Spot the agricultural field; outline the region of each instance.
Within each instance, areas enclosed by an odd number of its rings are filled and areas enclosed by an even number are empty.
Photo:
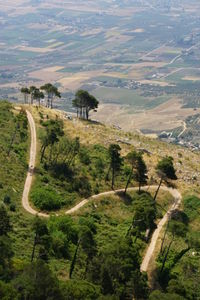
[[[167,119],[169,115],[163,113],[163,104],[171,105],[173,99],[178,100],[180,104],[176,114],[170,115],[171,119],[163,124],[161,130],[176,129],[191,114],[193,109],[199,109],[200,63],[200,20],[199,16],[200,6],[199,1],[157,1],[102,1],[76,1],[76,4],[68,0],[63,1],[47,0],[38,1],[18,0],[13,4],[10,0],[5,3],[0,0],[0,25],[1,29],[0,44],[0,97],[14,101],[22,101],[19,90],[22,86],[41,85],[47,82],[55,83],[62,93],[62,99],[57,102],[57,107],[67,110],[72,110],[71,101],[76,90],[83,87],[99,98],[102,103],[100,111],[93,117],[97,120],[104,121],[109,118],[109,123],[116,124],[126,130],[133,130],[138,129],[144,132],[149,130],[159,135],[160,129],[159,122],[160,117]],[[115,119],[120,105],[124,118]],[[131,115],[133,120],[139,116],[142,122],[127,122]],[[145,118],[146,114],[152,115],[153,119],[146,123]],[[106,115],[111,105],[113,114]]]

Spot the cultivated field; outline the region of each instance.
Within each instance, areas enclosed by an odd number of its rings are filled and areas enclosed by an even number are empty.
[[[0,97],[18,101],[19,87],[33,84],[39,86],[46,82],[56,83],[65,97],[58,103],[59,107],[70,107],[72,95],[78,88],[86,88],[103,102],[97,117],[103,121],[109,117],[109,121],[119,124],[126,123],[131,116],[135,121],[129,122],[124,127],[131,129],[137,126],[154,130],[158,127],[164,129],[178,127],[185,116],[192,113],[192,109],[200,107],[198,96],[200,73],[200,37],[199,33],[200,27],[199,9],[200,5],[198,1],[171,1],[171,6],[162,5],[157,1],[138,1],[134,3],[130,1],[87,1],[79,0],[75,3],[71,1],[25,1],[21,0],[4,2],[0,0],[0,24],[2,28],[0,40]],[[160,107],[166,102],[167,107],[172,104],[170,99],[176,98],[189,109],[183,111],[181,107],[176,107],[176,113],[166,111],[159,112]],[[106,114],[112,106],[112,116]],[[155,122],[148,121],[149,114]],[[123,112],[118,117],[118,109]],[[158,111],[154,111],[158,106]],[[141,118],[141,122],[137,118]]]

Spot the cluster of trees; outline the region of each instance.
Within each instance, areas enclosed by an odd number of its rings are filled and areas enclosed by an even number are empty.
[[[91,110],[95,110],[99,107],[98,106],[99,103],[97,99],[86,91],[84,90],[78,90],[76,93],[75,98],[72,102],[73,107],[76,109],[77,113],[77,117],[78,117],[89,120],[89,113]]]
[[[125,238],[122,237],[120,241],[113,241],[112,243],[105,245],[104,249],[96,256],[90,261],[90,265],[88,268],[88,273],[86,278],[92,280],[92,282],[101,287],[102,294],[104,295],[105,299],[133,299],[133,294],[136,299],[143,299],[147,298],[148,294],[148,288],[147,283],[146,276],[140,273],[140,260],[139,247],[129,237]]]
[[[41,149],[41,153],[40,162],[42,163],[47,149],[50,148],[49,155],[49,163],[51,162],[53,153],[53,146],[60,140],[58,139],[64,135],[63,126],[63,122],[59,120],[55,119],[57,120],[49,120],[42,124],[45,128],[45,132],[44,135],[41,136],[41,143],[42,141]]]
[[[63,294],[57,279],[50,270],[47,263],[51,242],[51,238],[46,222],[37,218],[33,221],[33,228],[35,235],[33,241],[32,253],[30,256],[30,262],[24,262],[23,267],[19,270],[15,269],[13,262],[14,251],[12,249],[12,240],[9,235],[12,230],[13,230],[11,225],[10,218],[4,205],[0,203],[0,250],[1,248],[0,257],[0,298],[3,300],[21,300],[26,299],[35,300],[54,299],[63,300],[68,298],[64,298],[64,287],[63,290]]]
[[[36,102],[37,100],[39,107],[42,99],[44,99],[46,95],[46,107],[54,108],[53,107],[53,101],[55,97],[61,98],[61,95],[57,87],[51,84],[52,83],[48,83],[38,88],[32,85],[30,88],[26,87],[21,88],[21,93],[23,94],[24,98],[24,102],[25,104],[29,103],[29,94],[30,96],[30,104],[33,104],[35,100]]]
[[[137,299],[146,298],[148,294],[148,290],[146,276],[140,273],[140,260],[139,247],[128,237],[122,238],[120,242],[116,241],[99,250],[96,239],[97,229],[96,219],[92,217],[81,217],[77,223],[70,216],[55,217],[45,220],[35,217],[32,224],[33,236],[29,262],[24,263],[20,270],[15,268],[12,262],[14,252],[12,250],[12,241],[9,234],[12,229],[6,207],[2,204],[0,207],[0,242],[1,249],[0,258],[0,296],[2,300],[21,300],[25,299],[36,300],[52,299],[65,300],[77,300],[86,299],[90,300],[103,299],[132,299],[133,293]],[[49,261],[53,257],[59,259],[63,259],[70,262],[69,267],[65,267],[68,268],[69,278],[66,282],[60,282],[52,272],[48,265]]]
[[[84,148],[80,144],[79,137],[71,138],[64,134],[63,122],[58,119],[52,120],[48,119],[47,121],[42,120],[43,130],[40,137],[41,142],[40,157],[41,167],[44,170],[41,172],[42,182],[32,190],[31,198],[35,205],[42,210],[49,210],[47,211],[58,209],[67,204],[67,202],[71,203],[74,198],[82,196],[83,197],[88,197],[91,193],[91,186],[88,178],[86,174],[83,175],[83,171],[80,165],[87,163],[88,156],[84,154]],[[62,197],[56,193],[57,188],[54,190],[48,182],[52,179],[56,179],[56,185],[60,185],[59,182],[62,181],[66,186],[65,192],[69,195]],[[44,172],[48,175],[45,177],[42,175]],[[46,183],[46,188],[43,184]]]
[[[200,279],[198,268],[198,261],[199,259],[198,254],[200,250],[200,235],[199,231],[196,231],[191,222],[196,222],[199,218],[200,199],[195,196],[189,196],[184,199],[184,207],[183,211],[177,210],[173,211],[165,229],[163,236],[159,255],[157,260],[158,262],[158,279],[160,286],[168,293],[166,294],[159,291],[154,291],[149,299],[158,299],[158,295],[163,295],[163,299],[198,299],[200,294],[199,284],[198,283]]]
[[[134,213],[133,217],[132,222],[127,232],[127,236],[134,236],[135,238],[135,242],[136,242],[138,238],[142,240],[147,241],[149,237],[149,234],[147,237],[147,232],[151,233],[156,227],[155,221],[157,217],[157,207],[155,202],[153,198],[150,194],[146,193],[142,192],[144,193],[138,194],[138,196],[134,201]]]
[[[0,279],[6,280],[9,279],[11,270],[11,259],[13,255],[13,253],[11,245],[11,241],[9,237],[9,234],[12,228],[9,217],[7,213],[6,206],[2,203],[0,203],[0,250],[1,248],[0,257]]]
[[[8,101],[1,101],[0,106],[0,122],[1,128],[5,128],[1,132],[1,142],[0,140],[1,148],[1,152],[2,156],[5,155],[6,157],[10,157],[12,153],[13,154],[18,155],[19,159],[23,157],[24,151],[26,151],[26,147],[25,144],[27,140],[27,136],[28,123],[27,119],[26,112],[22,109],[16,114],[13,113],[12,108],[12,104],[7,102]]]
[[[138,152],[134,150],[128,153],[125,158],[121,157],[120,153],[121,147],[117,144],[111,144],[109,147],[110,166],[107,175],[108,180],[110,172],[111,174],[111,179],[112,185],[111,183],[112,190],[114,187],[116,177],[119,173],[123,164],[124,160],[127,161],[130,167],[128,171],[128,176],[124,192],[126,194],[128,188],[130,184],[133,179],[138,182],[139,190],[139,194],[141,191],[141,186],[147,183],[148,176],[147,175],[148,171],[143,156],[142,152]],[[163,181],[167,182],[170,180],[176,180],[177,178],[173,163],[173,158],[170,156],[166,156],[159,161],[156,167],[156,171],[158,176],[160,180],[158,187],[154,196],[154,201],[156,201],[157,196]]]
[[[199,223],[200,199],[192,196],[184,198],[184,211],[177,210],[173,211],[163,235],[158,262],[158,279],[163,291],[155,291],[149,295],[146,276],[140,272],[141,259],[140,254],[141,246],[146,239],[145,231],[154,229],[157,215],[157,207],[156,200],[162,183],[177,179],[172,157],[167,156],[159,160],[156,169],[159,180],[158,188],[153,196],[142,191],[141,187],[147,183],[148,177],[148,170],[141,152],[132,150],[125,157],[121,156],[121,147],[116,144],[111,144],[108,149],[96,144],[92,149],[81,145],[78,138],[70,138],[64,134],[63,122],[57,119],[53,120],[48,120],[42,122],[44,132],[41,137],[41,165],[37,172],[48,174],[53,171],[59,185],[64,185],[65,180],[71,178],[70,186],[72,193],[78,186],[85,190],[84,197],[92,191],[86,179],[89,171],[98,180],[109,180],[109,184],[114,189],[118,184],[118,177],[124,177],[119,183],[124,186],[125,196],[133,180],[138,183],[138,194],[131,199],[132,219],[128,227],[127,223],[123,225],[125,229],[105,244],[99,241],[99,228],[106,230],[103,226],[104,215],[95,210],[81,218],[72,218],[68,216],[54,217],[44,220],[37,217],[33,218],[30,234],[30,245],[26,251],[30,254],[25,261],[13,257],[17,247],[12,244],[19,237],[14,233],[15,227],[11,224],[19,216],[14,211],[8,214],[7,208],[10,201],[10,197],[4,197],[4,204],[0,202],[0,300],[41,300],[45,299],[72,300],[86,299],[91,300],[108,300],[132,299],[133,295],[135,299],[170,299],[174,300],[187,299],[198,299],[200,294],[199,285],[200,278],[198,265],[200,246],[200,233],[190,226],[190,222]],[[41,209],[60,209],[63,200],[60,194],[55,192],[48,177],[43,177],[44,191],[35,190],[35,198],[39,203]],[[14,130],[6,149],[12,157],[12,150],[18,151],[15,145],[18,138],[22,142],[27,139],[27,121],[25,112],[22,110],[15,118],[13,124]],[[49,266],[52,259],[64,262],[65,271],[70,277],[64,281],[59,281]],[[6,106],[2,116],[7,119],[6,112],[10,106]],[[113,226],[114,234],[117,230],[115,222]],[[12,222],[9,214],[13,214]]]
[[[68,136],[64,135],[63,122],[57,119],[55,120],[49,120],[43,123],[44,128],[45,126],[45,131],[43,135],[41,135],[41,153],[40,162],[43,163],[47,150],[49,154],[46,158],[46,163],[53,166],[61,167],[64,165],[69,169],[73,164],[74,166],[76,156],[79,154],[80,148],[80,142],[78,137],[73,138],[75,139],[70,139]]]
[[[26,112],[22,109],[21,109],[19,114],[17,115],[16,116],[14,120],[15,122],[15,127],[13,131],[12,135],[8,144],[7,154],[9,157],[12,150],[18,151],[16,147],[16,142],[21,143],[25,141],[26,141],[27,135],[28,123],[26,115]],[[14,148],[15,145],[15,150]]]
[[[63,122],[56,118],[55,120],[47,119],[45,122],[42,117],[41,122],[44,129],[41,135],[41,154],[40,161],[47,171],[57,178],[61,178],[67,182],[71,184],[70,192],[78,191],[81,196],[87,197],[91,195],[92,191],[92,181],[96,181],[96,186],[93,190],[93,193],[98,193],[98,186],[104,181],[103,185],[108,184],[109,180],[111,183],[111,188],[114,189],[116,184],[116,180],[120,179],[120,186],[122,186],[122,181],[125,187],[124,194],[126,194],[128,188],[133,180],[138,183],[140,193],[142,185],[146,185],[148,178],[148,172],[147,167],[143,158],[143,153],[133,150],[128,153],[125,157],[121,157],[121,147],[117,144],[111,144],[107,150],[97,145],[91,153],[89,148],[81,145],[78,137],[71,138],[64,133]],[[44,191],[40,189],[33,195],[34,204],[41,209],[47,208],[47,210],[60,209],[62,201],[49,189]],[[175,170],[173,164],[173,158],[169,157],[164,157],[158,164],[156,168],[157,173],[160,179],[159,185],[154,197],[155,202],[162,182],[176,178]],[[38,196],[41,191],[41,197]]]
[[[188,252],[200,250],[200,237],[199,232],[190,232],[189,227],[190,217],[185,212],[177,210],[173,212],[166,229],[160,251],[158,276],[161,286],[166,289],[166,293],[156,290],[149,295],[146,275],[140,272],[140,241],[138,244],[136,239],[143,239],[141,232],[154,225],[155,213],[153,197],[146,193],[141,193],[134,202],[133,224],[125,237],[121,236],[120,240],[114,240],[109,243],[99,247],[97,237],[98,226],[101,222],[101,216],[96,214],[88,215],[75,220],[68,216],[52,217],[47,221],[36,216],[32,222],[32,242],[29,260],[16,270],[13,260],[12,240],[9,236],[13,229],[5,204],[0,204],[0,295],[2,300],[21,300],[25,299],[36,300],[50,299],[67,300],[76,300],[87,299],[91,300],[122,299],[137,299],[170,299],[174,300],[189,299],[199,299],[199,277],[196,259],[185,256]],[[50,269],[49,262],[53,258],[66,260],[66,270],[69,274],[69,279],[65,281],[59,281]],[[192,215],[199,213],[194,208],[198,203],[191,197],[184,200]],[[171,250],[176,237],[185,239],[186,247]],[[169,270],[182,261],[180,272],[176,271],[170,278]]]
[[[52,110],[53,106],[53,102],[54,98],[61,98],[61,94],[57,87],[56,86],[51,84],[52,83],[48,83],[38,88],[32,85],[30,88],[26,87],[22,87],[20,91],[24,97],[24,103],[27,104],[29,103],[32,104],[36,101],[40,107],[41,100],[46,98],[46,107],[50,107]],[[79,117],[83,119],[89,119],[89,114],[91,110],[97,111],[95,110],[98,108],[99,102],[95,97],[88,92],[84,90],[78,90],[75,95],[75,99],[72,102],[73,107],[76,109],[77,113],[77,118]],[[30,95],[30,99],[29,101],[29,97]]]

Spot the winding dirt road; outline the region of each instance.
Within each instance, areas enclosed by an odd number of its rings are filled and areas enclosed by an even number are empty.
[[[24,209],[29,213],[33,215],[38,215],[38,216],[47,218],[51,216],[45,213],[41,213],[37,211],[30,206],[29,199],[29,195],[31,187],[36,159],[36,153],[37,145],[36,130],[35,123],[31,113],[27,109],[26,111],[28,120],[30,128],[31,134],[30,158],[29,161],[29,168],[24,188],[22,199],[22,204]],[[174,189],[163,186],[161,189],[170,193],[174,198],[174,203],[158,224],[157,228],[154,232],[152,236],[151,241],[148,247],[145,255],[142,262],[141,267],[141,271],[147,272],[148,268],[150,262],[153,257],[153,255],[159,235],[163,227],[167,221],[172,211],[177,208],[180,204],[182,199],[180,192],[176,189]],[[119,189],[119,190],[104,192],[97,195],[94,195],[87,199],[82,200],[81,202],[72,208],[66,211],[65,214],[69,215],[77,211],[82,207],[93,200],[97,199],[103,196],[107,196],[115,194],[124,191],[124,189]],[[158,186],[146,186],[142,188],[145,190],[154,189]],[[134,187],[127,190],[132,191],[139,189]]]
[[[144,257],[141,265],[140,270],[144,272],[147,272],[149,264],[153,256],[158,238],[163,227],[165,225],[169,218],[173,210],[178,208],[181,203],[182,197],[179,191],[178,190],[165,187],[162,187],[162,191],[163,190],[170,192],[172,196],[173,196],[175,200],[173,205],[171,207],[158,224],[157,227],[152,236],[151,241],[147,249],[146,253]]]
[[[26,112],[30,128],[31,136],[30,156],[29,161],[29,166],[27,175],[24,187],[24,189],[22,197],[22,204],[25,210],[31,214],[33,215],[37,215],[43,217],[48,217],[48,215],[43,213],[40,213],[35,210],[30,206],[29,199],[29,195],[32,183],[33,175],[35,166],[36,158],[37,141],[36,136],[36,129],[34,120],[31,113],[27,110],[26,111]]]
[[[179,135],[178,136],[179,139],[184,133],[187,129],[187,126],[185,121],[181,122],[183,123],[183,129]]]

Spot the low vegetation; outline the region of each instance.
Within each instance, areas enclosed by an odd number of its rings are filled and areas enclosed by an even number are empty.
[[[148,172],[143,156],[142,152],[132,151],[126,156],[121,156],[121,147],[117,144],[112,144],[107,148],[99,144],[87,145],[87,146],[80,143],[79,135],[74,138],[64,132],[64,124],[62,120],[57,118],[51,119],[46,115],[40,113],[40,120],[38,125],[40,126],[40,162],[37,167],[35,180],[31,195],[31,199],[34,205],[41,210],[52,211],[69,208],[82,198],[87,198],[94,194],[116,188],[124,189],[124,194],[126,194],[128,186],[133,182],[138,184],[139,194],[143,185],[147,184]],[[161,179],[159,188],[163,181],[169,179],[176,179],[173,164],[173,158],[167,157],[160,161],[157,168],[160,169],[160,173]],[[155,193],[155,202],[159,190]]]
[[[132,299],[133,295],[137,299],[156,299],[160,297],[184,297],[192,300],[198,293],[196,271],[182,264],[183,259],[191,256],[191,260],[198,258],[198,205],[198,197],[189,196],[184,199],[184,211],[174,211],[167,227],[158,261],[157,280],[162,288],[151,293],[147,281],[147,275],[140,272],[140,266],[145,249],[158,221],[173,202],[173,197],[161,189],[150,189],[143,191],[141,187],[149,182],[151,170],[146,162],[146,155],[133,147],[125,153],[123,147],[116,143],[111,143],[107,146],[100,143],[83,143],[78,134],[72,135],[66,130],[64,122],[57,117],[50,117],[41,110],[34,109],[39,116],[37,120],[37,130],[40,137],[38,151],[38,158],[31,198],[34,206],[41,210],[54,212],[59,210],[60,216],[52,215],[46,220],[26,215],[21,206],[21,199],[27,167],[29,136],[26,115],[23,109],[16,111],[8,102],[0,102],[0,115],[2,134],[0,138],[1,144],[1,182],[2,188],[0,208],[0,293],[1,299],[11,300],[26,299],[87,299]],[[176,178],[173,157],[165,156],[158,160],[155,169],[161,181],[171,185]],[[63,215],[63,210],[74,205],[78,201],[91,195],[110,190],[112,188],[122,188],[121,192],[108,196],[103,196],[90,202],[72,216]],[[182,283],[182,279],[189,283],[184,286],[184,295],[178,292],[178,286]],[[193,277],[193,284],[186,277],[190,271]],[[127,189],[132,185],[137,186],[133,192]],[[10,177],[5,176],[9,171]],[[182,268],[189,270],[184,272]],[[172,282],[178,280],[178,284]],[[199,265],[195,263],[195,268]]]
[[[162,242],[159,255],[157,259],[157,279],[156,279],[163,290],[162,292],[160,291],[154,291],[150,297],[150,299],[157,299],[158,295],[162,295],[168,299],[198,299],[200,296],[199,281],[200,279],[199,274],[200,266],[199,262],[200,240],[199,227],[200,215],[200,199],[194,195],[184,197],[183,202],[183,210],[178,210],[174,211],[163,233]],[[166,294],[162,294],[164,290]]]

